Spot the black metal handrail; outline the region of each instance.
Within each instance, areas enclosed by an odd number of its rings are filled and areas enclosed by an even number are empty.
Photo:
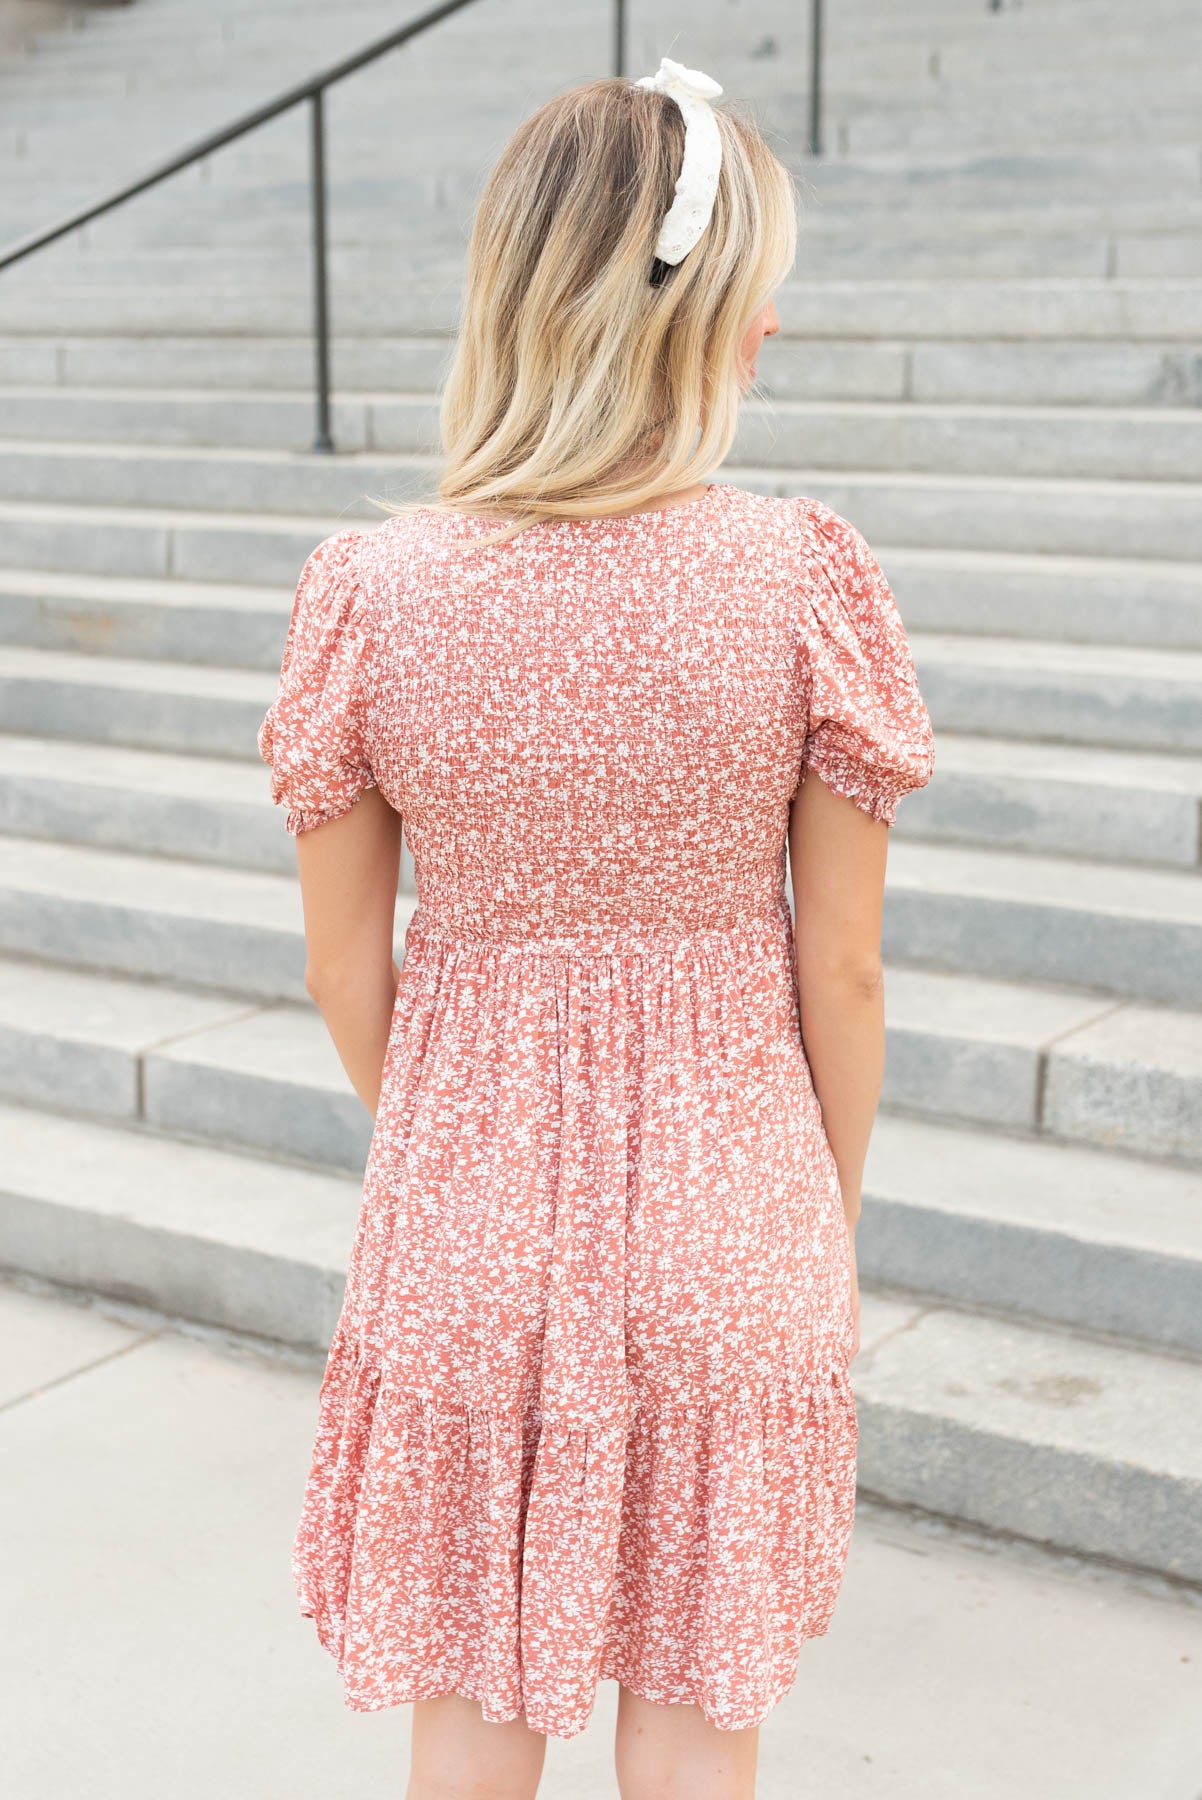
[[[327,90],[476,0],[445,0],[398,28],[201,139],[104,198],[79,209],[48,228],[34,232],[0,253],[0,272],[305,102],[310,106],[310,189],[312,230],[313,320],[315,351],[316,425],[314,451],[333,451],[330,410],[330,316],[328,267],[324,97]],[[626,0],[615,0],[613,51],[616,75],[624,74],[627,35]]]
[[[315,364],[316,431],[314,450],[332,452],[330,392],[330,334],[324,96],[328,89],[476,1],[444,0],[439,4],[220,129],[209,134],[102,199],[77,210],[50,227],[32,233],[0,253],[0,272],[307,101],[310,109],[310,183]],[[808,149],[815,158],[823,153],[822,115],[824,34],[824,0],[810,0]],[[616,77],[625,74],[628,44],[627,0],[613,0],[613,64]],[[988,10],[1001,10],[1002,0],[987,0]]]

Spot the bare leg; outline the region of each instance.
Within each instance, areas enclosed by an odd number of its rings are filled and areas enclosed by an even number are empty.
[[[505,1724],[485,1722],[479,1704],[457,1695],[446,1695],[414,1703],[413,1713],[411,1763],[407,1800],[533,1800],[539,1783],[545,1751],[545,1736],[528,1728],[522,1718]]]
[[[707,1722],[699,1706],[652,1703],[620,1689],[615,1757],[621,1800],[754,1800],[759,1728],[725,1732]]]

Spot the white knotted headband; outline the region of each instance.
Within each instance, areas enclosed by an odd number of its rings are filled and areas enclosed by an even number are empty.
[[[722,87],[707,75],[664,57],[655,75],[642,77],[635,83],[665,93],[679,105],[685,122],[685,144],[681,169],[675,185],[675,197],[663,221],[655,250],[656,257],[667,264],[678,264],[696,244],[710,220],[717,191],[722,155],[720,128],[709,102],[723,93]]]

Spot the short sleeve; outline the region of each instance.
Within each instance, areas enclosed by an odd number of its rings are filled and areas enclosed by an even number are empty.
[[[869,814],[892,825],[899,799],[930,781],[934,760],[932,724],[918,684],[907,636],[888,581],[860,532],[832,509],[806,501],[810,563],[806,583],[810,604],[806,619],[809,711],[802,765]]]
[[[350,531],[326,539],[308,558],[298,583],[284,648],[277,693],[260,726],[257,739],[260,756],[270,766],[272,801],[288,807],[286,829],[295,836],[348,812],[365,789],[376,784],[369,757],[366,709],[366,674],[370,636],[358,568],[361,533]]]

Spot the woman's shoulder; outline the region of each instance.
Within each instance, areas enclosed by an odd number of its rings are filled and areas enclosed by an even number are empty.
[[[794,574],[844,569],[871,554],[861,531],[831,505],[812,495],[767,493],[723,483],[722,522],[726,530],[747,544],[748,552],[759,560],[773,554],[783,557]]]

